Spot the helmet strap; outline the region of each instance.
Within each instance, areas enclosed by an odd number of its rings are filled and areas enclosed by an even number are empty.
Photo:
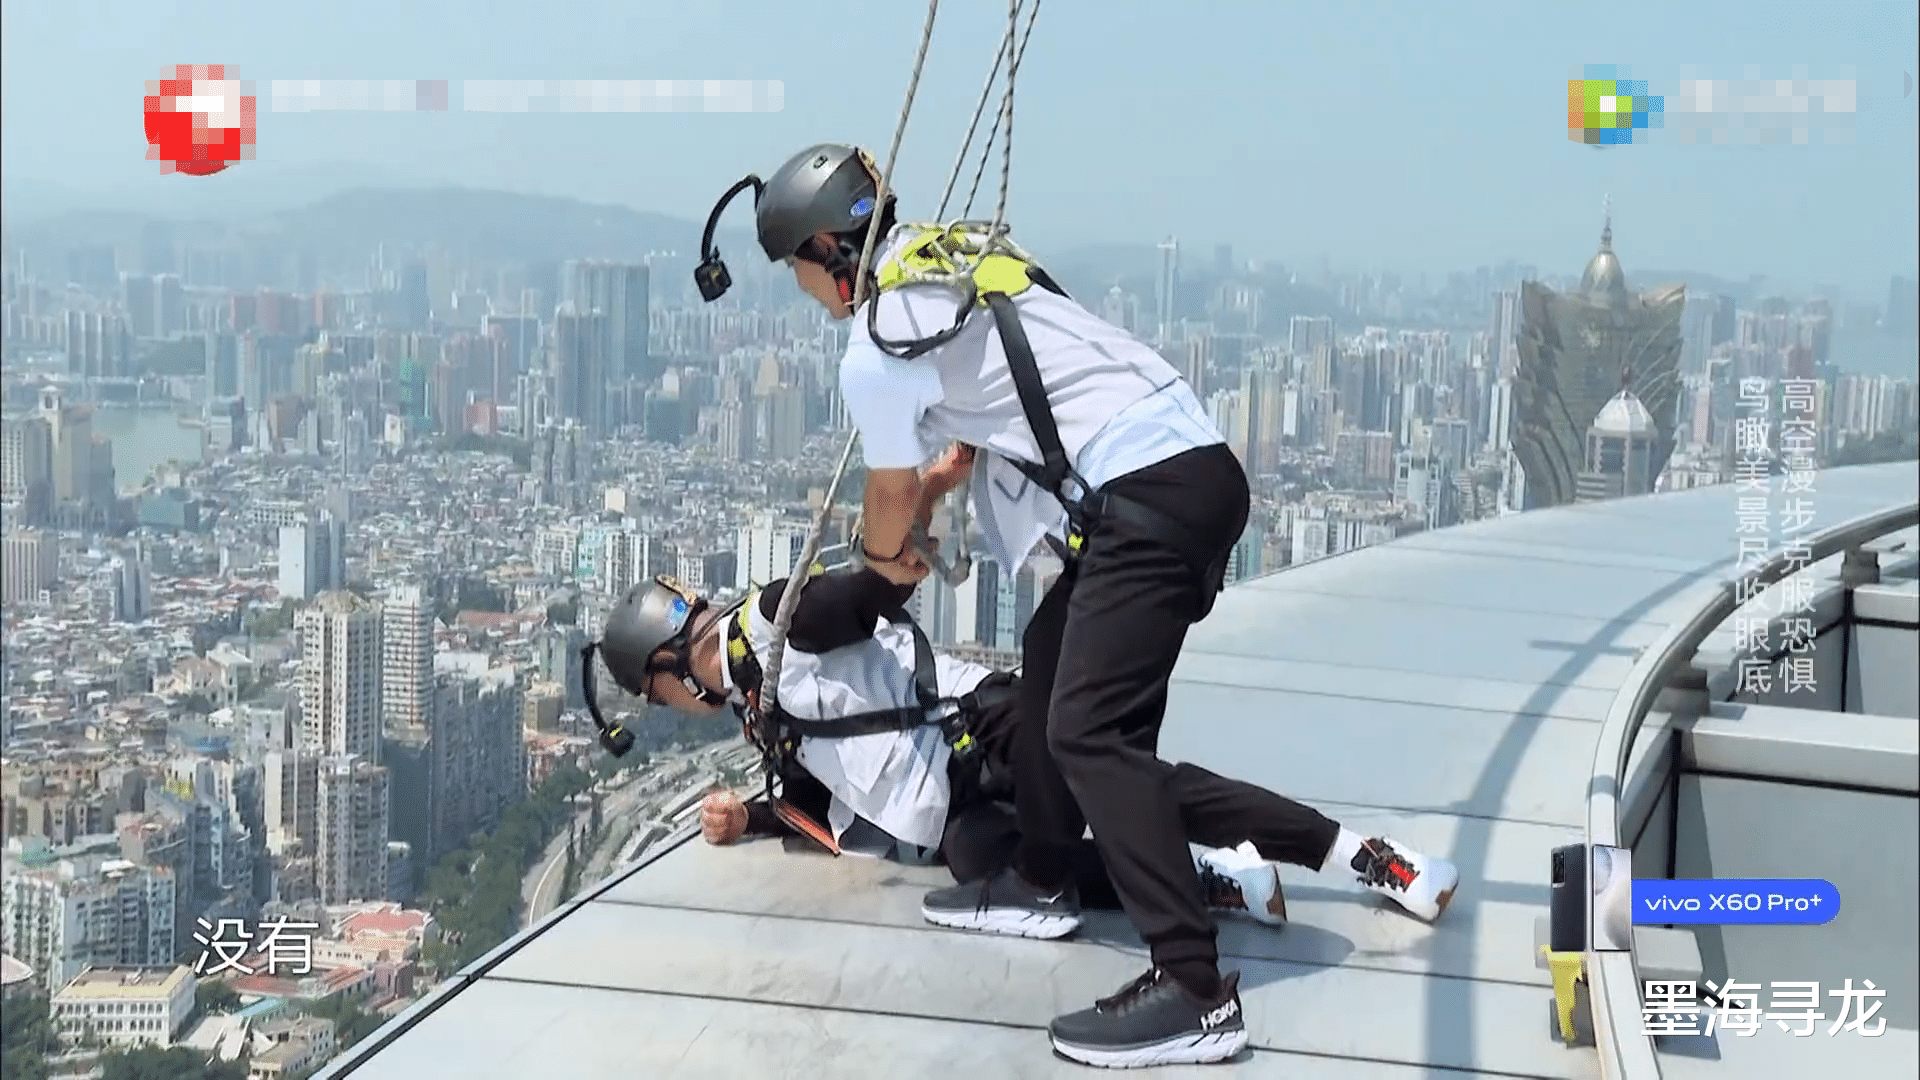
[[[859,250],[846,237],[839,237],[834,247],[822,264],[834,280],[837,292],[842,302],[850,305],[854,302],[855,290],[854,278],[858,267]]]
[[[687,692],[709,707],[718,707],[730,701],[726,692],[707,687],[697,678],[692,669],[692,652],[694,645],[693,629],[701,614],[710,608],[709,602],[702,598],[695,601],[689,614],[679,633],[662,647],[673,656],[673,667],[661,673],[671,673]],[[720,612],[713,624],[724,627],[726,617],[738,609],[743,600]]]

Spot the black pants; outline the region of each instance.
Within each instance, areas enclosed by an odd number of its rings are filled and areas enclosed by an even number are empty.
[[[1012,763],[1020,838],[1014,865],[1027,880],[1044,888],[1066,884],[1072,875],[1073,849],[1088,826],[1122,907],[1161,966],[1217,963],[1214,928],[1189,855],[1181,786],[1188,774],[1157,758],[1170,678],[1189,627],[1211,606],[1190,557],[1121,518],[1109,517],[1094,525],[1077,563],[1055,583],[1035,612],[1023,640],[1023,692]],[[1245,473],[1224,445],[1190,451],[1112,482],[1106,489],[1181,520],[1197,540],[1222,558],[1238,540],[1247,522],[1250,496]]]
[[[1233,847],[1250,840],[1265,859],[1318,869],[1324,862],[1340,826],[1313,809],[1251,784],[1226,778],[1189,764],[1163,765],[1169,772],[1166,782],[1178,801],[1186,840],[1209,847]],[[942,839],[941,854],[956,880],[963,883],[983,878],[1010,864],[1018,850],[1020,834],[1015,804],[1000,799],[982,798],[954,806]],[[1100,910],[1125,909],[1095,843],[1081,838],[1070,847],[1067,857],[1069,871],[1084,907]]]

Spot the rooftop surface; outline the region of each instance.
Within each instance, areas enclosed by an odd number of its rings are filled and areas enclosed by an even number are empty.
[[[166,996],[191,977],[188,969],[182,966],[106,966],[88,968],[58,992],[59,998],[102,997],[116,998],[134,994],[142,996]]]
[[[1381,901],[1301,868],[1284,868],[1291,924],[1280,932],[1233,919],[1221,924],[1222,967],[1240,970],[1252,1046],[1232,1075],[1310,1080],[1399,1080],[1430,1076],[1589,1077],[1599,1074],[1593,1050],[1563,1048],[1549,1033],[1552,987],[1532,956],[1533,920],[1547,911],[1549,849],[1581,840],[1597,732],[1637,655],[1735,567],[1737,492],[1726,486],[1533,512],[1400,539],[1256,579],[1229,590],[1189,638],[1172,693],[1161,751],[1307,801],[1366,835],[1385,833],[1458,864],[1463,884],[1440,924],[1426,927]],[[321,1074],[378,1080],[454,1074],[471,1079],[564,1076],[1086,1077],[1087,1070],[1050,1054],[1047,1021],[1113,991],[1145,967],[1145,950],[1122,916],[1094,916],[1077,939],[1034,943],[931,928],[917,913],[923,891],[948,883],[944,870],[788,852],[772,840],[719,849],[680,837],[485,957]],[[1920,472],[1907,463],[1821,473],[1813,496],[1819,529],[1913,498]],[[1688,1063],[1686,1075],[1741,1075],[1730,1061]],[[1146,1069],[1144,1076],[1222,1076],[1217,1068]]]

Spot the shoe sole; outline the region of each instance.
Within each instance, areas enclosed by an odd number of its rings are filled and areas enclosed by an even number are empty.
[[[1079,1063],[1100,1068],[1122,1069],[1184,1064],[1209,1064],[1225,1061],[1239,1054],[1250,1042],[1247,1032],[1243,1026],[1237,1030],[1205,1034],[1185,1034],[1174,1039],[1141,1047],[1118,1049],[1107,1049],[1079,1046],[1053,1038],[1052,1045],[1057,1052]]]
[[[1035,939],[1056,939],[1072,933],[1081,926],[1081,917],[1004,909],[945,911],[923,907],[922,915],[927,922],[944,927]]]

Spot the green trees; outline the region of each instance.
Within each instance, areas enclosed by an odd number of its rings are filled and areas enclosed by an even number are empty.
[[[47,1076],[47,1055],[57,1050],[49,1017],[49,1001],[45,996],[31,995],[8,1001],[4,1009],[0,1009],[0,1075],[9,1080],[44,1080]]]
[[[562,903],[572,897],[577,890],[580,868],[578,860],[578,846],[580,837],[578,831],[570,831],[564,866],[562,873],[562,884],[556,901]]]
[[[379,1027],[384,1022],[382,1018],[366,1014],[359,1009],[357,1002],[337,994],[313,1004],[306,1009],[309,1015],[331,1021],[335,1026],[335,1055],[338,1056]]]
[[[588,787],[592,778],[569,764],[556,769],[529,797],[507,808],[497,827],[471,847],[450,853],[430,872],[423,898],[439,925],[442,939],[429,947],[424,961],[442,975],[463,968],[510,937],[518,927],[523,879],[529,867],[541,856],[549,839],[572,818],[568,800]]]
[[[224,981],[210,980],[200,982],[196,989],[195,1013],[201,1016],[236,1012],[241,1006],[239,995]]]
[[[243,629],[249,638],[270,638],[286,632],[292,628],[297,606],[294,600],[288,599],[273,607],[257,607],[248,612],[243,621]]]
[[[205,1052],[178,1047],[163,1049],[152,1047],[140,1047],[132,1049],[106,1052],[100,1056],[101,1080],[245,1080],[248,1068],[243,1061],[223,1062],[208,1062]]]

